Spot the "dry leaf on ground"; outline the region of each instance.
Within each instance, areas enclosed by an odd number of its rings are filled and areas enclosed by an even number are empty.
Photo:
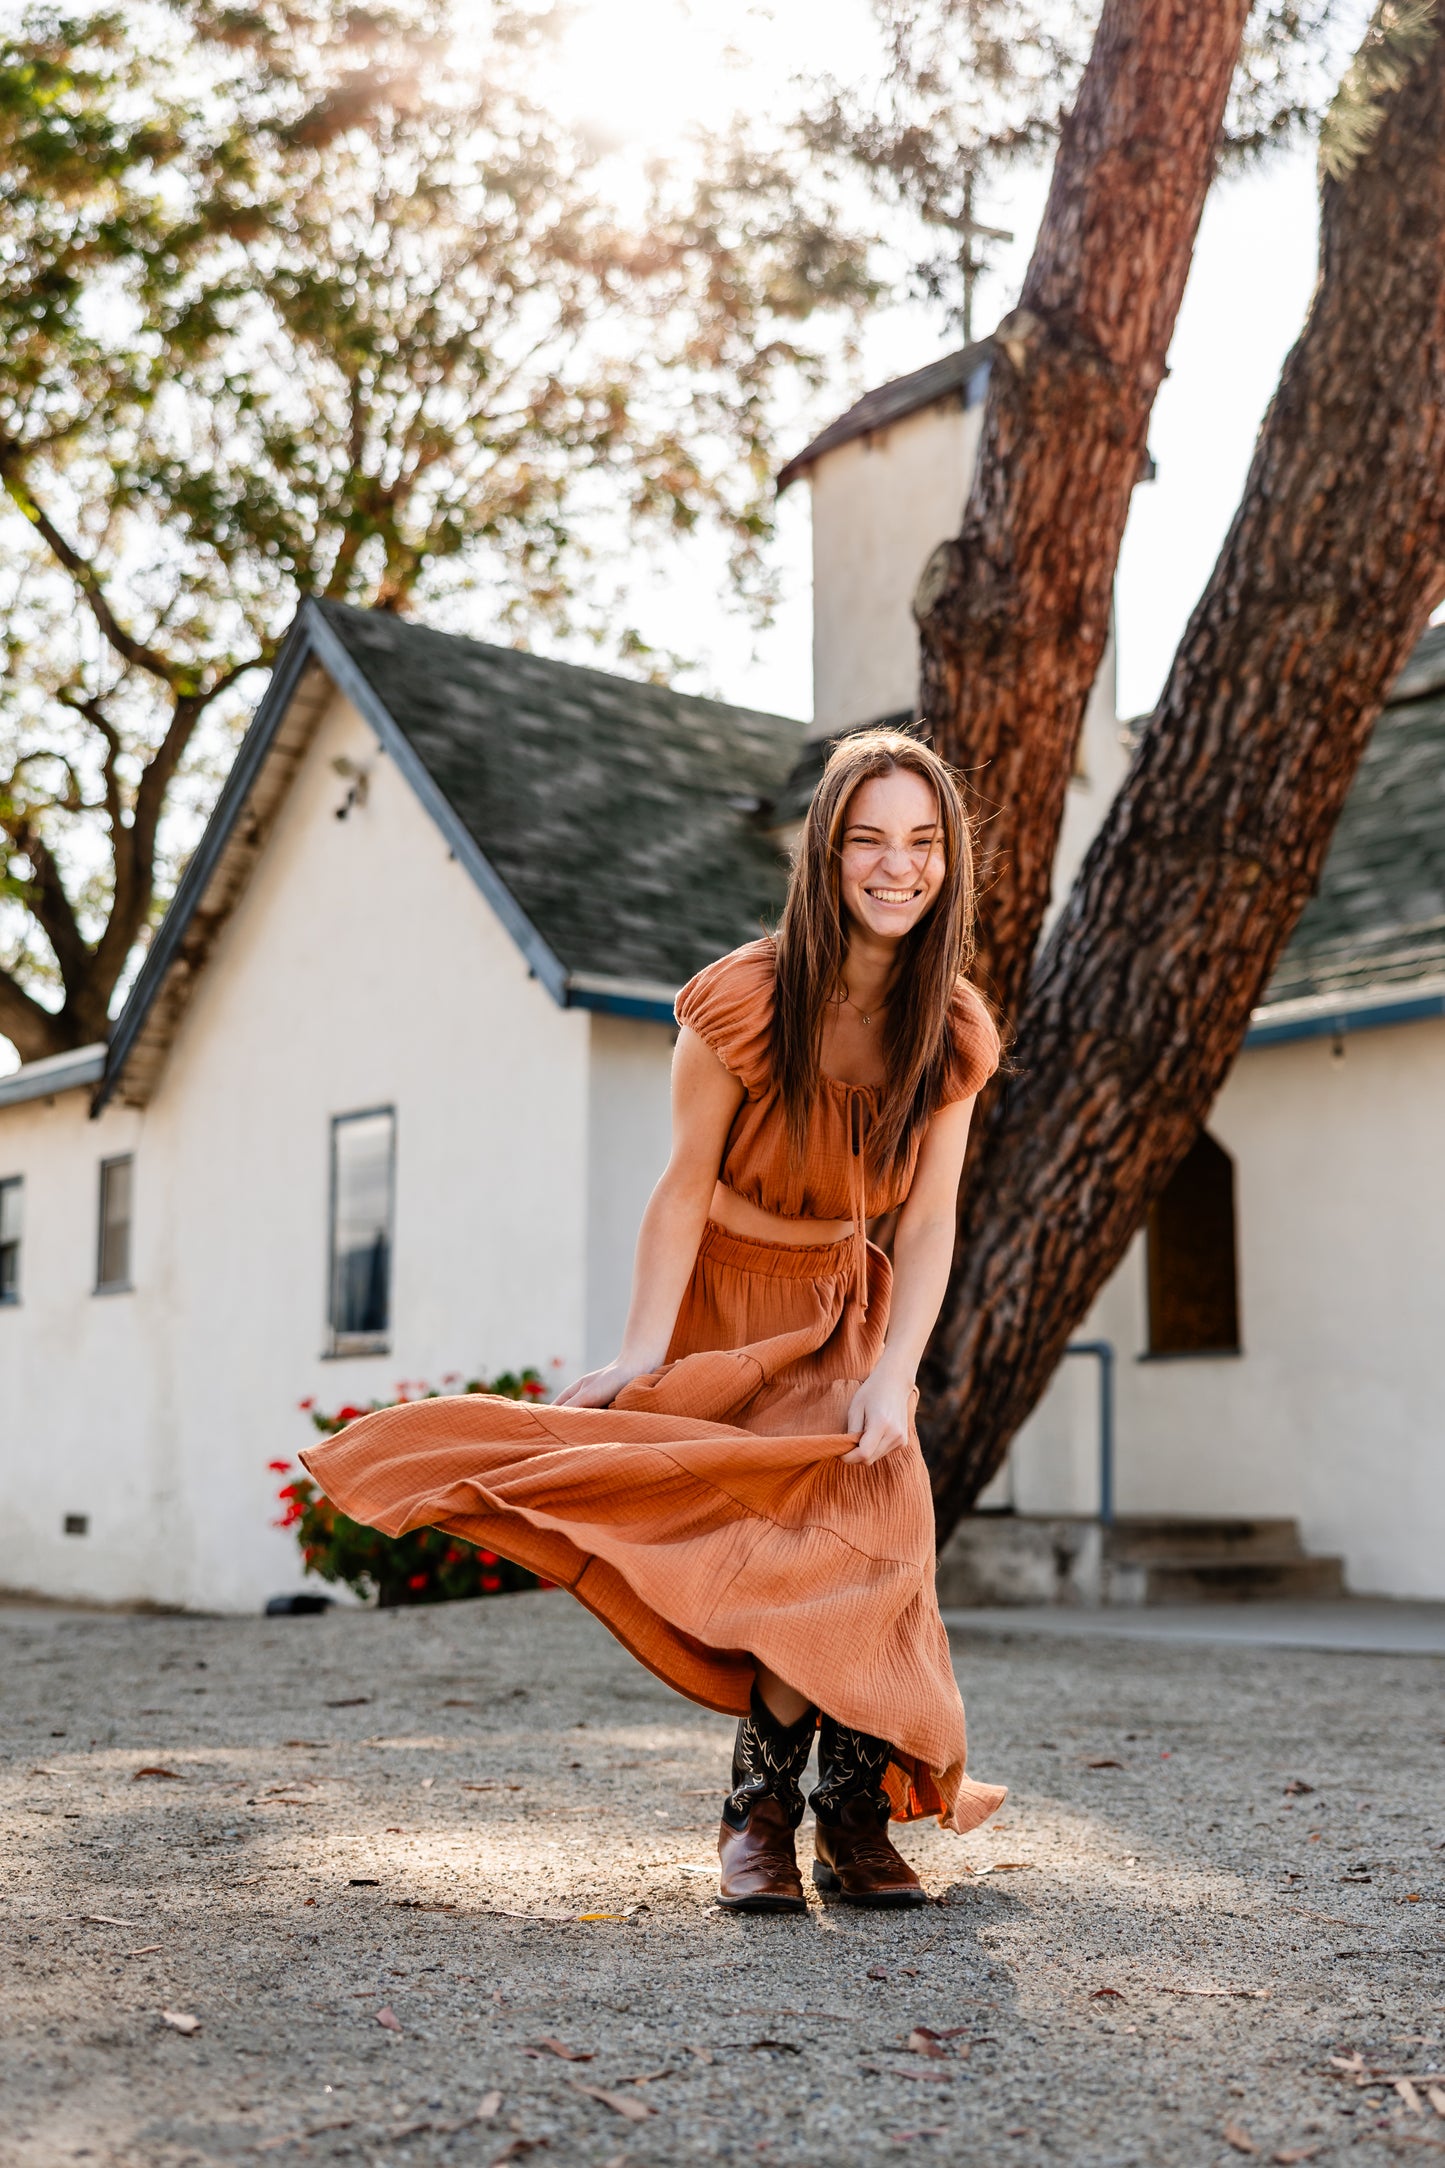
[[[484,2094],[475,2112],[473,2120],[479,2122],[491,2120],[499,2112],[502,2102],[501,2090],[493,2089]]]
[[[1235,2123],[1231,2122],[1224,2125],[1221,2134],[1226,2142],[1236,2151],[1242,2154],[1254,2155],[1259,2152],[1259,2147],[1242,2127]]]
[[[155,1779],[175,1781],[183,1781],[179,1773],[170,1768],[158,1765],[147,1765],[136,1770],[133,1774],[132,1782],[144,1779]]]
[[[1445,2090],[1436,2085],[1431,2085],[1426,2088],[1426,2097],[1437,2115],[1445,2119]]]
[[[387,2029],[400,2033],[403,2029],[399,2020],[389,2005],[383,2007],[375,2013],[376,2022]]]
[[[309,2126],[299,2131],[284,2133],[260,2142],[254,2149],[258,2152],[267,2152],[279,2150],[316,2136],[353,2128],[353,2118],[338,2118],[316,2125]]]
[[[937,2058],[944,2058],[948,2052],[940,2042],[939,2036],[929,2028],[920,2026],[913,2029],[907,2039],[906,2046],[909,2051]]]
[[[1104,1757],[1087,1760],[1087,1768],[1098,1770],[1109,1769],[1124,1769],[1126,1765],[1114,1758]]]
[[[572,2061],[583,2061],[595,2059],[595,2051],[580,2051],[571,2049],[554,2036],[543,2036],[522,2051],[534,2055],[544,2049],[565,2060]]]
[[[193,2014],[168,2010],[163,2010],[160,2014],[164,2024],[184,2036],[189,2038],[201,2029],[201,2020]]]
[[[1124,2000],[1128,1999],[1123,1992],[1113,1987],[1106,1986],[1093,1991],[1089,1999],[1115,1999]]]
[[[571,2079],[571,2084],[578,2092],[595,2099],[630,2121],[639,2122],[649,2118],[654,2111],[635,2095],[612,2092]]]
[[[1406,2075],[1394,2079],[1394,2088],[1408,2111],[1418,2115],[1424,2112],[1423,2104],[1414,2084]]]
[[[1296,2168],[1296,2164],[1301,2164],[1312,2160],[1322,2149],[1318,2143],[1307,2147],[1285,2148],[1275,2151],[1271,2156],[1271,2160],[1279,2168]]]

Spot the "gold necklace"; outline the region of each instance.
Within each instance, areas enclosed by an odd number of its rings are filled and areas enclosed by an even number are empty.
[[[875,1014],[881,1015],[887,1007],[886,1002],[878,1006],[873,1014],[865,1013],[861,1008],[852,998],[845,986],[842,997],[843,1004],[854,1008],[855,1012],[861,1019],[865,1026],[871,1027],[873,1023]]]

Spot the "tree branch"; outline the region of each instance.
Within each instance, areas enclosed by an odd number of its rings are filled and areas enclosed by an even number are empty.
[[[1445,588],[1445,34],[1437,34],[1392,81],[1376,137],[1346,177],[1323,184],[1319,288],[1262,428],[1242,503],[1126,779],[1041,959],[1018,1035],[1024,1073],[991,1108],[961,1217],[957,1269],[924,1374],[926,1440],[944,1532],[993,1471],[1054,1370],[1070,1332],[1122,1259],[1147,1207],[1194,1138],[1243,1041],[1250,1015],[1322,867],[1334,825],[1382,702]]]
[[[23,1062],[35,1061],[67,1050],[73,1042],[64,1030],[58,1017],[35,1000],[8,972],[0,968],[0,1033],[13,1042]]]
[[[959,536],[936,551],[921,579],[914,605],[923,639],[921,703],[941,751],[973,777],[984,808],[979,978],[1009,1016],[1015,1014],[1048,901],[1054,855],[1079,728],[1106,643],[1118,550],[1215,160],[1223,115],[1249,9],[1248,0],[1107,0],[1074,110],[1064,123],[1048,200],[1018,308],[999,326],[976,471]]]
[[[180,672],[157,650],[136,639],[119,622],[106,598],[102,583],[93,566],[71,544],[35,499],[24,478],[22,448],[7,440],[0,440],[0,480],[13,503],[39,534],[82,595],[107,642],[125,662],[148,673],[174,691],[182,680]]]

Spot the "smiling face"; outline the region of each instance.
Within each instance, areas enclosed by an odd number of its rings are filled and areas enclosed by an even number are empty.
[[[946,852],[933,789],[925,778],[912,770],[899,768],[861,782],[847,806],[841,833],[839,884],[842,906],[854,926],[881,939],[896,942],[912,930],[933,906],[946,876]]]

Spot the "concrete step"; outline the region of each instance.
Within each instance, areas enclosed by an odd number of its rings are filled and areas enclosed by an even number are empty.
[[[937,1588],[941,1607],[954,1608],[1049,1604],[1122,1607],[1217,1602],[1331,1599],[1345,1594],[1341,1560],[1306,1556],[1293,1519],[1209,1516],[1135,1516],[1106,1527],[1088,1516],[1036,1516],[987,1511],[964,1517],[938,1557]]]
[[[1179,1560],[1217,1559],[1221,1562],[1248,1559],[1279,1561],[1304,1556],[1297,1520],[1284,1518],[1190,1516],[1130,1516],[1118,1518],[1104,1533],[1105,1557],[1113,1563],[1154,1565]]]
[[[1142,1602],[1151,1606],[1238,1602],[1334,1599],[1345,1595],[1343,1561],[1340,1557],[1299,1555],[1274,1558],[1248,1557],[1222,1560],[1215,1557],[1181,1557],[1145,1565]]]

